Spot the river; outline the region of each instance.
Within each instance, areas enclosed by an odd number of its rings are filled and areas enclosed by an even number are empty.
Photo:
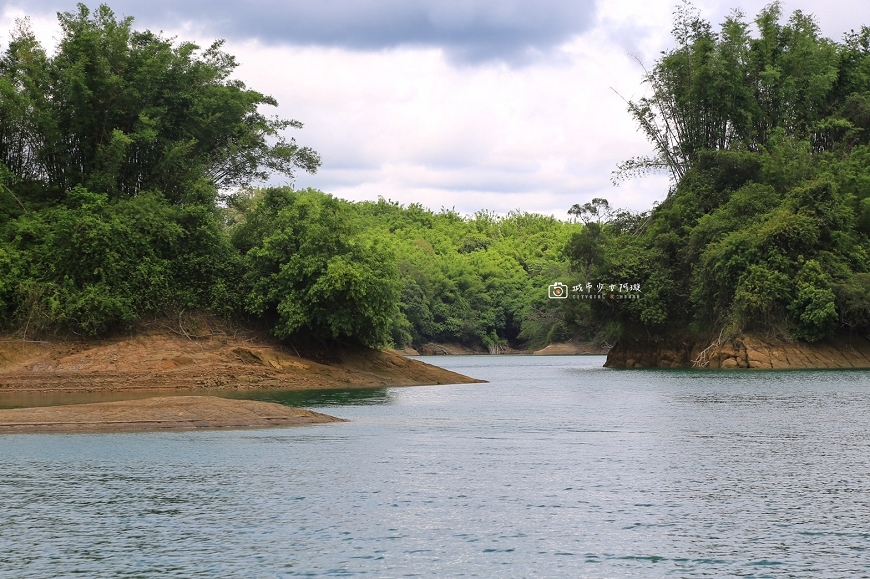
[[[858,371],[758,371],[614,370],[601,368],[603,357],[478,356],[423,358],[429,362],[491,382],[484,384],[297,393],[250,393],[248,397],[277,400],[347,418],[350,422],[291,429],[63,435],[0,435],[0,577],[176,577],[446,577],[870,577],[870,373]]]

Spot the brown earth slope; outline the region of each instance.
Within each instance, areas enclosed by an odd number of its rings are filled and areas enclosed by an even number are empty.
[[[207,332],[194,336],[185,331],[182,335],[163,330],[153,330],[139,333],[131,337],[98,341],[63,340],[39,342],[25,342],[10,336],[0,338],[0,392],[84,392],[126,390],[231,390],[254,389],[323,389],[479,382],[472,378],[404,357],[396,353],[362,349],[329,352],[328,360],[320,362],[305,358],[262,335],[239,335],[223,331]]]

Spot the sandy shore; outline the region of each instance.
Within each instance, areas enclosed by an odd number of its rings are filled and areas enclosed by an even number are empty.
[[[344,421],[338,418],[316,412],[265,402],[242,400],[232,400],[209,396],[171,396],[129,401],[0,410],[0,433],[71,432],[123,432],[233,428],[256,428],[303,425]]]

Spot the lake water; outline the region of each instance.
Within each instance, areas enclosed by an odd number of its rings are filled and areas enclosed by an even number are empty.
[[[489,381],[483,384],[306,393],[257,393],[250,396],[301,405],[352,420],[346,423],[290,429],[126,434],[0,435],[0,577],[286,577],[307,576],[420,577],[868,577],[870,567],[870,373],[845,371],[737,372],[602,369],[603,357],[481,357],[425,358],[430,362]]]

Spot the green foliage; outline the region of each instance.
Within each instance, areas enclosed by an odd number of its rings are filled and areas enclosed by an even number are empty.
[[[795,276],[795,287],[797,294],[788,309],[797,322],[795,332],[796,337],[812,342],[828,336],[834,331],[839,318],[835,305],[835,296],[831,289],[831,276],[825,272],[819,262],[812,260],[807,260]]]
[[[236,65],[234,58],[221,50],[222,42],[215,42],[203,52],[193,43],[175,43],[149,31],[134,31],[130,17],[119,20],[105,4],[92,12],[81,3],[75,12],[59,13],[62,35],[55,55],[47,55],[25,23],[19,25],[0,61],[0,107],[4,112],[0,126],[0,161],[20,182],[19,197],[25,206],[59,198],[78,185],[107,194],[110,200],[134,197],[143,191],[161,191],[171,202],[208,203],[218,189],[246,185],[275,171],[291,175],[296,168],[313,171],[319,163],[317,154],[283,138],[282,130],[302,126],[296,121],[265,117],[257,108],[277,104],[271,97],[246,88],[242,82],[228,79]]]
[[[298,122],[263,116],[258,109],[276,101],[229,78],[236,64],[218,42],[206,49],[132,29],[132,18],[118,19],[106,5],[93,12],[81,4],[75,12],[58,14],[62,31],[55,54],[47,55],[24,20],[18,23],[0,61],[0,324],[33,331],[62,329],[94,336],[130,327],[143,316],[188,308],[208,309],[220,315],[235,315],[244,309],[244,261],[227,237],[216,202],[218,188],[246,185],[276,171],[292,176],[294,169],[314,170],[319,162],[315,153],[283,138],[283,129],[300,126]]]
[[[356,341],[371,346],[380,346],[389,342],[400,288],[392,255],[382,243],[361,238],[353,222],[350,204],[313,190],[298,192],[285,188],[266,189],[246,220],[234,231],[233,243],[244,254],[247,270],[246,279],[250,289],[247,305],[248,312],[274,319],[273,333],[280,338],[288,338],[302,331],[308,331],[323,339]]]
[[[19,257],[15,251],[8,247],[0,244],[0,323],[4,322],[9,315],[13,300],[14,291],[18,284],[20,278]]]
[[[834,286],[833,290],[835,294],[835,307],[840,313],[842,323],[851,328],[870,328],[870,273],[856,273]]]
[[[868,238],[856,226],[854,195],[844,195],[830,173],[822,178],[803,179],[781,194],[777,191],[779,182],[765,183],[764,173],[734,190],[709,173],[710,164],[701,164],[690,170],[670,198],[653,212],[648,228],[640,235],[611,233],[604,245],[604,258],[594,270],[599,277],[620,281],[637,280],[643,287],[642,297],[615,308],[591,310],[593,324],[616,320],[622,328],[641,326],[657,332],[693,330],[715,334],[723,327],[730,331],[761,330],[813,342],[831,335],[841,322],[868,329],[854,275],[867,267]],[[588,251],[578,243],[568,244],[577,270],[588,270]]]
[[[623,164],[624,174],[664,167],[675,180],[666,200],[647,214],[615,209],[602,197],[570,208],[571,222],[516,211],[502,217],[482,210],[471,217],[385,201],[349,204],[317,191],[249,187],[272,171],[316,170],[317,154],[281,136],[299,122],[265,117],[258,109],[275,101],[229,78],[236,64],[217,42],[205,50],[132,29],[132,19],[117,19],[107,7],[61,14],[62,35],[56,53],[48,56],[25,24],[18,25],[0,61],[0,324],[26,332],[61,329],[95,335],[130,327],[145,315],[191,308],[264,319],[280,339],[305,333],[327,341],[406,345],[437,341],[494,347],[572,339],[608,341],[631,329],[656,333],[695,331],[712,335],[754,329],[815,342],[846,326],[858,332],[870,331],[870,29],[863,28],[839,43],[822,38],[813,20],[797,11],[784,25],[776,2],[756,17],[757,36],[737,12],[716,32],[687,5],[679,10],[674,32],[677,43],[643,76],[651,93],[628,108],[653,145],[653,156]],[[549,300],[546,287],[555,282],[641,284],[639,300]],[[241,187],[234,195],[217,196],[229,187]]]
[[[95,336],[131,327],[144,316],[182,309],[205,309],[223,316],[251,316],[265,320],[281,339],[305,332],[321,339],[357,342],[373,346],[415,344],[436,340],[494,347],[528,341],[537,344],[578,335],[589,306],[547,299],[547,285],[568,278],[568,260],[562,252],[571,234],[587,235],[596,228],[518,212],[503,217],[482,211],[466,219],[450,209],[435,213],[417,204],[404,207],[388,202],[350,204],[316,191],[253,188],[249,185],[275,171],[290,176],[298,169],[314,171],[319,163],[316,153],[284,138],[284,130],[302,126],[296,121],[267,117],[259,110],[276,102],[230,77],[237,64],[218,41],[205,49],[134,28],[132,18],[117,18],[106,5],[92,10],[80,4],[75,11],[58,14],[62,32],[55,53],[46,53],[24,20],[18,24],[0,62],[0,325],[29,332],[66,330]],[[621,230],[632,231],[641,225],[632,213],[611,213],[605,200],[595,199],[590,206],[594,217],[619,220]],[[595,241],[590,267],[601,266],[603,241]],[[238,187],[236,194],[217,193]]]
[[[811,16],[796,11],[785,24],[781,23],[782,10],[779,2],[772,2],[754,19],[758,35],[750,34],[750,25],[739,10],[726,17],[718,34],[690,3],[685,2],[676,10],[673,34],[677,46],[667,52],[642,76],[650,95],[627,103],[629,112],[653,147],[653,155],[631,159],[620,165],[616,175],[617,180],[657,170],[668,170],[675,185],[683,180],[705,152],[719,150],[756,152],[778,143],[807,142],[815,152],[833,150],[837,139],[854,127],[849,117],[864,123],[864,101],[853,92],[866,90],[866,72],[856,73],[866,55],[860,39],[868,37],[865,30],[843,46],[820,36],[819,28]]]
[[[847,36],[842,44],[821,37],[813,19],[797,11],[782,25],[780,5],[775,2],[764,9],[755,20],[759,33],[752,37],[740,13],[726,20],[718,34],[687,3],[678,11],[674,34],[678,47],[665,53],[643,79],[651,88],[651,96],[629,104],[629,111],[655,148],[653,158],[629,161],[621,170],[629,173],[660,167],[669,169],[675,182],[666,200],[653,210],[643,230],[630,235],[604,224],[603,249],[577,238],[568,248],[575,269],[616,280],[636,279],[643,286],[642,298],[616,307],[591,309],[591,321],[620,332],[639,327],[657,333],[693,331],[716,337],[753,329],[813,342],[831,336],[842,324],[860,332],[869,331],[867,278],[870,226],[870,156],[866,130],[870,124],[870,28]]]
[[[578,232],[574,233],[569,240],[566,249],[573,262],[574,267],[583,272],[589,279],[592,268],[602,265],[604,258],[604,240],[601,225],[591,221]]]
[[[143,194],[133,199],[111,203],[106,195],[93,193],[80,186],[70,191],[64,204],[20,216],[9,228],[11,250],[18,255],[18,288],[19,318],[26,317],[36,328],[54,325],[94,335],[129,326],[142,315],[170,308],[211,307],[217,311],[235,308],[239,296],[213,296],[213,290],[232,283],[225,274],[232,265],[232,257],[226,253],[229,246],[216,227],[212,227],[213,235],[203,243],[197,243],[196,217],[191,216],[195,209],[174,207],[156,194]],[[207,213],[199,217],[206,227],[215,220]],[[202,262],[199,268],[191,266],[194,261]]]
[[[570,316],[568,305],[547,298],[547,286],[559,279],[567,279],[567,261],[562,251],[571,232],[578,230],[579,226],[544,216],[515,212],[503,217],[482,211],[466,219],[451,211],[433,212],[415,204],[406,207],[381,199],[377,203],[365,202],[356,205],[357,221],[367,237],[385,239],[393,247],[402,283],[399,320],[395,324],[406,332],[394,331],[396,345],[408,344],[419,345],[430,341],[457,342],[479,346],[527,343],[544,346],[553,326]],[[577,328],[569,323],[572,333]]]

